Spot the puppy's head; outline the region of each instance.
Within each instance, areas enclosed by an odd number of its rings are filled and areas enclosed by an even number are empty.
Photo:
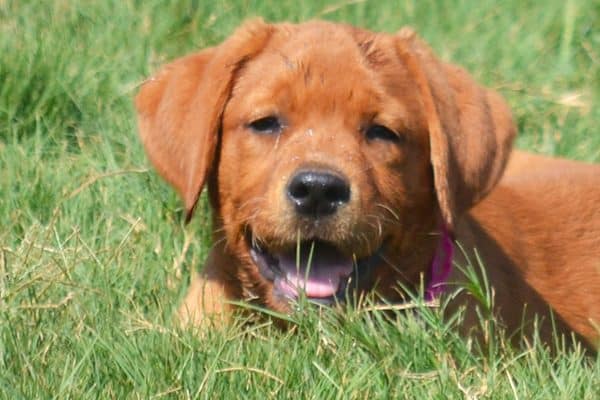
[[[378,34],[326,22],[268,25],[256,20],[240,28],[224,44],[175,61],[144,84],[136,100],[141,138],[159,173],[181,193],[189,217],[206,182],[216,216],[215,240],[225,244],[218,248],[232,256],[235,265],[224,265],[232,279],[272,308],[281,309],[301,290],[312,299],[329,302],[349,288],[364,291],[377,287],[380,293],[392,298],[398,280],[406,285],[416,284],[432,259],[439,227],[453,228],[457,218],[490,191],[502,173],[514,133],[510,112],[498,95],[476,85],[462,69],[440,62],[425,44],[406,28],[396,35]]]

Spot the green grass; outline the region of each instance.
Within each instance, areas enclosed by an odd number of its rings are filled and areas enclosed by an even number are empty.
[[[149,168],[137,137],[132,99],[140,83],[163,62],[222,40],[247,16],[261,16],[270,21],[324,18],[391,32],[406,24],[413,25],[440,55],[467,67],[480,81],[499,90],[511,103],[520,129],[519,147],[589,161],[600,161],[600,3],[592,1],[374,1],[265,0],[187,1],[102,1],[0,0],[0,398],[315,398],[449,398],[594,399],[600,391],[600,363],[577,352],[557,350],[554,355],[537,343],[514,350],[494,331],[483,349],[456,334],[458,321],[443,321],[435,311],[421,310],[418,318],[407,312],[391,318],[380,312],[364,313],[304,308],[292,317],[298,322],[293,332],[280,332],[269,324],[237,325],[201,337],[175,328],[170,318],[186,287],[191,269],[202,264],[209,244],[208,212],[205,201],[190,226],[183,227],[181,205],[173,191]]]

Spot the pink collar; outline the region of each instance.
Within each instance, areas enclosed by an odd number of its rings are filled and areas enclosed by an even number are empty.
[[[425,300],[430,301],[439,297],[445,289],[447,281],[452,270],[453,253],[454,251],[452,237],[445,225],[443,225],[440,231],[441,237],[432,261],[430,275],[430,279],[425,292]]]

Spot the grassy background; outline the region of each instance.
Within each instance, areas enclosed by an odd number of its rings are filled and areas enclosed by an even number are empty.
[[[245,17],[261,16],[270,21],[321,18],[392,32],[407,24],[414,26],[440,55],[467,67],[480,81],[499,90],[512,105],[520,130],[519,147],[589,161],[600,161],[600,3],[592,1],[398,1],[376,0],[354,1],[229,0],[221,1],[104,0],[100,1],[0,0],[0,398],[33,398],[442,398],[594,399],[600,391],[600,363],[573,352],[550,353],[536,343],[515,351],[507,346],[500,334],[492,333],[485,351],[456,335],[453,322],[442,322],[436,313],[424,310],[418,319],[409,314],[385,322],[382,313],[360,314],[349,310],[342,318],[330,310],[301,309],[294,333],[278,332],[271,325],[235,326],[202,337],[175,329],[169,319],[188,282],[190,269],[201,264],[209,246],[207,209],[204,203],[191,225],[183,228],[180,201],[149,167],[136,135],[132,99],[141,81],[167,60],[223,40]]]

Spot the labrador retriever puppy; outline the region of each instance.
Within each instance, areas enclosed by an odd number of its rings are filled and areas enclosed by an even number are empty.
[[[232,301],[246,300],[278,312],[287,312],[301,293],[321,305],[344,301],[349,296],[373,293],[388,302],[404,302],[408,291],[424,290],[426,298],[433,299],[466,279],[459,267],[476,253],[482,259],[495,296],[495,312],[510,331],[515,331],[538,315],[542,337],[550,340],[556,328],[561,333],[573,332],[590,347],[597,345],[600,316],[600,166],[516,154],[507,175],[502,179],[516,131],[509,108],[498,94],[477,84],[462,68],[440,61],[412,29],[404,28],[396,34],[375,33],[345,25],[316,21],[299,24],[267,24],[256,19],[245,24],[221,44],[173,61],[144,83],[136,99],[140,136],[150,159],[162,177],[181,194],[189,221],[205,185],[213,212],[213,246],[201,272],[194,279],[178,314],[183,323],[202,325],[228,318]],[[467,293],[455,297],[460,303],[475,301]]]

